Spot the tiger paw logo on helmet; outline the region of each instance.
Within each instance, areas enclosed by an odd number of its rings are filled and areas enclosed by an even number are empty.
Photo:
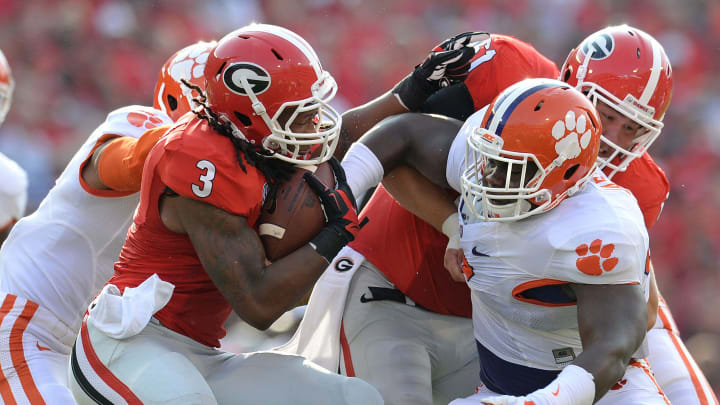
[[[127,119],[130,124],[136,127],[140,128],[151,129],[163,125],[163,119],[156,115],[150,112],[132,112],[127,115]]]
[[[210,52],[211,47],[187,47],[179,52],[170,64],[168,71],[172,78],[178,82],[183,78],[191,81],[202,77],[204,73],[204,69]]]
[[[581,244],[576,248],[576,252],[579,257],[576,261],[576,266],[582,273],[594,276],[598,276],[605,272],[609,272],[613,270],[619,261],[617,257],[611,257],[615,247],[612,243],[604,245],[601,239],[596,239],[589,244]]]
[[[555,150],[558,155],[568,159],[572,159],[578,156],[587,147],[591,140],[592,136],[591,130],[587,125],[587,120],[585,115],[576,118],[575,111],[568,111],[565,116],[565,120],[559,120],[552,126],[552,136],[558,141],[555,146]]]

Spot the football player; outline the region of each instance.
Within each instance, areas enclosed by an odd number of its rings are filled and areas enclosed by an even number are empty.
[[[667,402],[643,360],[642,343],[646,333],[649,278],[646,266],[648,239],[639,207],[630,193],[614,184],[595,167],[601,132],[600,118],[589,99],[566,83],[547,79],[527,79],[507,88],[486,108],[475,113],[462,125],[456,120],[431,115],[405,114],[381,122],[359,140],[376,158],[367,168],[381,177],[399,164],[409,164],[430,180],[462,192],[460,231],[464,260],[462,269],[472,295],[474,334],[480,360],[482,385],[475,396],[457,403],[521,404],[525,403],[590,404],[594,402],[663,404]],[[394,149],[390,148],[393,137],[418,140]],[[358,191],[372,184],[358,184]],[[454,204],[447,198],[448,210]]]
[[[648,153],[648,149],[657,138],[663,126],[662,120],[669,105],[673,87],[672,68],[662,46],[650,35],[634,27],[619,25],[605,28],[590,35],[571,51],[562,67],[560,79],[576,87],[593,100],[602,119],[603,133],[598,162],[605,174],[615,183],[631,191],[638,201],[648,230],[656,223],[669,192],[669,184],[665,174]],[[648,333],[649,353],[648,360],[658,382],[671,402],[679,404],[719,404],[712,389],[682,341],[665,301],[659,296],[659,306],[653,327]],[[653,275],[653,293],[658,294]]]
[[[142,181],[140,202],[111,279],[91,305],[71,355],[71,388],[79,403],[283,404],[292,403],[335,404],[378,404],[383,402],[377,391],[364,381],[331,373],[298,356],[269,353],[231,354],[218,350],[224,322],[233,311],[253,327],[264,329],[304,296],[333,257],[359,230],[354,200],[338,162],[330,160],[338,185],[329,190],[309,172],[304,177],[321,199],[326,218],[325,226],[308,244],[269,265],[255,227],[264,200],[272,197],[274,188],[294,171],[294,165],[326,162],[334,154],[341,118],[328,103],[338,90],[333,77],[323,69],[314,50],[301,36],[281,27],[254,23],[224,36],[211,51],[205,68],[206,92],[197,99],[202,106],[176,123],[148,155]]]
[[[13,224],[23,216],[26,208],[27,198],[27,174],[17,163],[0,153],[0,172],[3,173],[3,178],[0,182],[0,245],[5,240]],[[11,105],[14,86],[14,82],[11,70],[4,53],[0,49],[0,126],[3,123]]]
[[[360,377],[377,387],[387,404],[417,404],[446,403],[459,396],[473,393],[479,370],[477,351],[472,339],[465,339],[472,331],[469,291],[466,285],[452,280],[443,266],[443,256],[448,239],[440,232],[399,205],[381,185],[361,214],[371,220],[353,242],[339,254],[318,283],[299,330],[292,340],[280,350],[303,354],[329,369]],[[410,109],[445,114],[452,112],[466,118],[476,109],[486,105],[504,88],[527,77],[558,77],[558,67],[528,44],[510,36],[469,31],[451,38],[434,48],[431,59],[445,52],[462,51],[458,60],[450,60],[443,75],[436,74],[434,78],[449,85],[435,90],[432,94],[409,91],[410,83],[400,82],[389,95],[402,102],[402,113]],[[417,189],[423,186],[402,167],[387,175],[383,182],[394,189],[402,188],[424,200],[434,197],[435,189],[421,194]],[[371,117],[367,112],[370,103],[345,113],[343,127],[351,129],[373,121],[381,109]],[[353,183],[362,171],[349,168],[350,179]],[[326,315],[327,308],[341,311],[333,318]],[[355,139],[362,134],[346,132],[347,139]],[[365,119],[361,124],[349,125],[350,120]],[[362,166],[367,159],[358,159],[353,163]],[[343,357],[341,363],[339,354],[341,347]]]
[[[379,388],[388,404],[414,403],[419,404],[446,403],[454,398],[472,393],[476,385],[479,366],[474,341],[465,338],[472,331],[469,291],[465,285],[452,280],[443,268],[443,253],[448,240],[443,234],[402,207],[381,185],[361,214],[371,219],[350,247],[366,258],[354,260],[360,267],[352,282],[343,318],[344,333],[348,346],[343,352],[342,370],[352,372]],[[557,66],[528,44],[512,37],[495,34],[476,35],[471,45],[478,48],[465,81],[441,90],[430,97],[422,108],[423,112],[468,114],[488,104],[500,91],[516,82],[529,77],[556,78],[558,73]],[[384,182],[391,190],[416,187],[400,170],[386,176]],[[423,193],[422,198],[430,198],[434,193]]]
[[[0,366],[0,395],[3,403],[74,403],[68,384],[67,366],[73,343],[81,325],[82,315],[92,298],[112,274],[112,264],[117,258],[139,199],[139,186],[145,156],[171,123],[191,109],[189,88],[182,88],[180,82],[183,78],[194,84],[204,84],[202,69],[213,43],[200,42],[184,48],[168,59],[159,76],[155,94],[154,108],[136,105],[124,107],[111,112],[103,123],[95,129],[71,160],[35,213],[20,220],[12,230],[0,253]]]

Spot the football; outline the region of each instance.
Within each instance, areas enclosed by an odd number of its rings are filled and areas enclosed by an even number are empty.
[[[274,200],[268,200],[264,205],[258,223],[258,232],[265,249],[266,257],[272,262],[292,252],[307,243],[321,230],[325,223],[325,218],[319,198],[308,185],[303,176],[306,171],[310,171],[329,188],[334,188],[335,180],[330,164],[326,162],[319,165],[298,166],[296,172],[278,189]]]

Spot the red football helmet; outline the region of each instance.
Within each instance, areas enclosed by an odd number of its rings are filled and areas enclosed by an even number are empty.
[[[466,168],[461,178],[462,190],[465,207],[477,218],[492,221],[512,221],[545,212],[556,206],[567,197],[576,193],[592,175],[597,165],[596,161],[600,143],[601,125],[596,111],[589,99],[566,83],[550,79],[526,79],[507,88],[483,111],[476,113],[482,117],[482,124],[472,129],[472,133],[467,137]]]
[[[262,24],[251,24],[227,35],[220,40],[208,59],[205,72],[207,83],[206,89],[209,107],[223,120],[230,123],[235,136],[277,152],[274,157],[297,164],[319,163],[328,160],[332,155],[337,143],[341,121],[340,115],[328,104],[337,91],[337,86],[331,75],[323,69],[315,52],[309,44],[297,34],[278,26]],[[323,124],[314,133],[292,132],[291,127],[298,114],[309,112],[316,112],[315,122]],[[278,122],[283,111],[289,118],[284,122]]]
[[[14,86],[14,82],[11,70],[6,58],[5,58],[4,54],[0,49],[0,124],[2,124],[10,108]]]
[[[205,85],[204,68],[211,50],[216,46],[217,42],[209,42],[199,41],[180,50],[170,57],[163,66],[159,74],[154,93],[154,108],[161,110],[167,114],[174,122],[196,106],[192,99],[200,95],[181,83],[181,79],[185,79],[189,82],[203,89]]]
[[[652,36],[638,29],[625,25],[605,28],[590,35],[577,47],[570,52],[561,70],[561,79],[580,90],[595,103],[599,100],[640,125],[641,130],[630,149],[624,149],[603,136],[601,139],[615,151],[607,158],[599,158],[599,166],[610,168],[609,177],[620,171],[624,171],[633,159],[642,155],[655,140],[663,127],[662,119],[670,103],[673,87],[672,69],[664,49]]]

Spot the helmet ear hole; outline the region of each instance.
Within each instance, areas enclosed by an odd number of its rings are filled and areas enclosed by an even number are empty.
[[[568,67],[565,71],[563,75],[563,80],[564,82],[568,82],[571,76],[572,72],[572,67]]]
[[[168,94],[167,97],[168,106],[170,107],[171,111],[175,111],[176,110],[178,106],[178,102],[176,98],[172,95]]]
[[[567,180],[571,178],[575,173],[580,166],[579,164],[575,164],[566,170],[563,176],[564,180]]]
[[[251,120],[248,116],[236,111],[234,111],[234,114],[239,121],[245,126],[251,126],[252,122]]]

